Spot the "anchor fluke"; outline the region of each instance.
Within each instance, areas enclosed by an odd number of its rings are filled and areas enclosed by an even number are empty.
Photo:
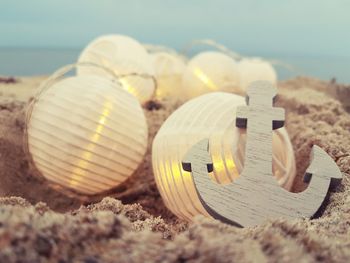
[[[342,178],[342,174],[335,162],[333,160],[323,149],[316,145],[314,145],[312,149],[311,156],[311,161],[310,165],[307,169],[303,179],[305,183],[311,184],[313,180],[319,180],[317,181],[326,180],[328,183],[330,180],[330,187],[336,187],[340,183]]]

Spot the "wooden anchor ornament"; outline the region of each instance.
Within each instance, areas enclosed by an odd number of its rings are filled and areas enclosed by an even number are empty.
[[[339,183],[342,178],[342,174],[336,164],[330,156],[318,146],[314,145],[312,149],[312,161],[305,174],[304,181],[309,183],[307,189],[299,193],[289,192],[279,186],[272,172],[272,129],[278,129],[284,125],[284,109],[273,107],[273,99],[277,93],[276,88],[266,81],[258,81],[252,83],[247,90],[246,105],[237,108],[236,127],[247,129],[247,137],[244,168],[239,178],[229,184],[221,185],[211,180],[208,173],[213,171],[213,164],[209,151],[209,140],[205,139],[194,145],[188,152],[183,160],[182,165],[184,170],[191,172],[198,195],[204,207],[210,215],[217,219],[242,227],[258,225],[269,219],[281,217],[289,219],[300,217],[313,217],[324,201],[330,187]]]

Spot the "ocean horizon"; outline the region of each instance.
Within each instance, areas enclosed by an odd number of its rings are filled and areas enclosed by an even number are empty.
[[[64,65],[76,62],[82,49],[78,48],[0,48],[0,76],[18,76],[22,77],[26,76],[49,75]],[[335,78],[338,83],[350,84],[350,58],[344,57],[326,57],[328,56],[277,54],[259,54],[260,57],[273,61],[278,61],[284,64],[288,64],[291,68],[287,68],[277,64],[274,65],[278,75],[279,80],[284,80],[300,76],[308,76],[318,78],[327,81]],[[256,54],[252,55],[244,54],[248,56],[257,56]]]

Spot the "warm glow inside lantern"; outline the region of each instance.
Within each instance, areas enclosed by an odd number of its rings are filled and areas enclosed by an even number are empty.
[[[190,98],[209,92],[217,91],[240,92],[239,87],[239,81],[238,66],[234,59],[224,53],[213,51],[199,53],[189,61],[183,76],[183,80],[182,82],[185,93],[185,97]]]
[[[33,101],[28,110],[26,128],[26,142],[28,154],[37,170],[48,180],[65,188],[72,189],[79,193],[88,195],[100,193],[116,186],[128,178],[135,170],[141,162],[146,151],[148,134],[146,120],[142,109],[136,98],[122,88],[118,82],[94,75],[81,75],[57,80],[45,88],[41,94]]]
[[[155,84],[152,78],[145,78],[146,75],[153,76],[154,72],[151,59],[145,48],[135,40],[129,37],[120,35],[106,35],[98,38],[91,42],[82,52],[78,61],[79,63],[88,62],[96,64],[111,69],[117,76],[128,75],[119,79],[119,80],[123,88],[138,98],[141,103],[143,103],[151,99],[155,91]],[[89,75],[94,74],[101,75],[105,77],[110,77],[104,70],[94,67],[96,68],[78,67],[78,75],[85,74]]]
[[[186,66],[184,61],[178,55],[162,51],[164,52],[156,52],[151,55],[152,60],[157,81],[157,87],[156,96],[159,98],[178,97],[182,96],[183,89],[181,84],[182,76]]]
[[[190,220],[196,215],[200,214],[207,215],[197,195],[190,173],[183,170],[181,162],[188,150],[196,143],[202,139],[209,138],[211,156],[213,161],[214,171],[211,175],[212,179],[220,183],[229,183],[239,176],[244,164],[245,140],[245,130],[235,128],[235,114],[237,106],[246,104],[244,98],[237,95],[221,92],[215,92],[201,96],[187,102],[174,112],[165,122],[160,129],[153,142],[152,157],[153,168],[157,186],[166,205],[173,213],[182,218]],[[273,132],[273,171],[278,183],[286,189],[290,189],[295,175],[295,162],[292,147],[286,130],[282,128]]]

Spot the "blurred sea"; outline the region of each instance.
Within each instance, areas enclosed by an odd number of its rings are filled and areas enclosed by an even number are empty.
[[[12,48],[0,48],[0,75],[20,76],[46,75],[50,74],[60,67],[75,62],[79,55],[80,49],[60,49]],[[289,70],[280,66],[276,66],[279,78],[282,80],[302,75],[316,77],[323,80],[329,80],[335,76],[337,82],[344,83],[350,83],[350,57],[328,57],[306,56],[277,55],[275,54],[260,54],[260,56],[269,59],[278,60],[292,66],[294,70]]]

